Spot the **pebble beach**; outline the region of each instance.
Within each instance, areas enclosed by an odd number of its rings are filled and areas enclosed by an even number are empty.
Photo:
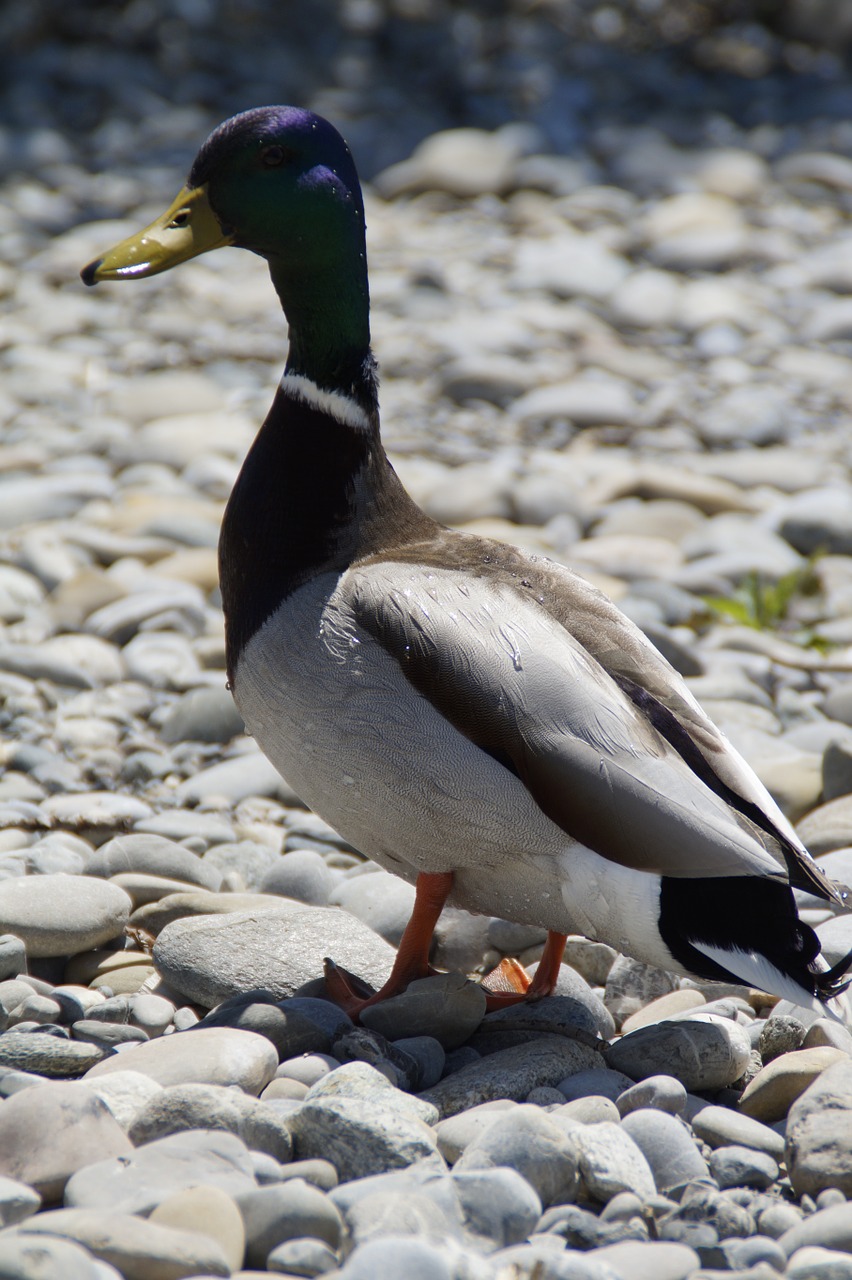
[[[364,1014],[360,1027],[324,998],[324,956],[380,987],[414,902],[412,887],[367,861],[303,804],[245,734],[227,687],[215,548],[225,502],[285,364],[287,329],[262,261],[235,250],[208,255],[154,280],[84,289],[79,268],[166,207],[208,130],[232,109],[259,104],[242,79],[219,115],[207,105],[164,105],[168,82],[133,74],[98,91],[112,107],[86,123],[79,44],[69,126],[45,109],[32,128],[0,131],[0,1280],[248,1280],[265,1275],[383,1280],[852,1280],[852,1013],[832,1019],[747,988],[682,980],[578,936],[569,938],[556,996],[489,1014],[477,980],[508,955],[535,966],[545,931],[448,908],[437,927],[433,976]],[[709,98],[675,128],[671,112],[630,119],[613,108],[562,145],[535,120],[505,113],[450,130],[443,109],[410,111],[389,142],[374,108],[358,117],[344,91],[311,84],[311,104],[349,133],[365,183],[374,337],[386,448],[409,491],[435,519],[535,550],[585,574],[648,634],[753,767],[832,879],[852,884],[852,130],[828,99],[850,89],[827,79],[813,119],[754,122]],[[816,929],[831,965],[852,949],[852,918],[797,890],[802,918]],[[58,81],[47,50],[30,76],[45,102]]]

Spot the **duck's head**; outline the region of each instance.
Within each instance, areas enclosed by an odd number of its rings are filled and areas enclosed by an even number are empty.
[[[145,229],[118,244],[81,270],[84,284],[149,277],[207,251],[228,245],[246,248],[270,260],[274,276],[315,276],[344,258],[364,256],[364,218],[361,191],[351,154],[343,139],[327,121],[307,110],[285,106],[249,110],[224,122],[206,140],[194,161],[186,184],[168,210]]]
[[[327,121],[307,110],[279,105],[249,110],[224,122],[206,139],[193,164],[186,184],[166,213],[142,231],[118,244],[81,270],[85,284],[149,277],[210,250],[231,244],[264,256],[291,327],[287,371],[303,374],[326,389],[347,389],[372,407],[376,399],[369,344],[369,308],[363,200],[355,166],[346,143]]]

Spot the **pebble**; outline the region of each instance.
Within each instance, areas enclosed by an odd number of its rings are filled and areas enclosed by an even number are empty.
[[[692,1118],[692,1127],[696,1135],[711,1148],[723,1147],[733,1145],[765,1153],[777,1160],[784,1159],[784,1138],[772,1128],[742,1113],[725,1107],[709,1105],[701,1108]]]
[[[116,1071],[134,1070],[165,1086],[190,1083],[234,1085],[256,1096],[273,1077],[278,1063],[277,1053],[266,1038],[253,1032],[227,1027],[200,1028],[134,1045],[128,1053],[107,1059],[88,1070],[86,1081],[97,1079]]]
[[[40,1233],[31,1233],[19,1230],[14,1234],[8,1233],[4,1236],[0,1258],[0,1279],[5,1280],[45,1280],[49,1276],[62,1276],[64,1280],[114,1280],[120,1273],[96,1261],[88,1250],[64,1239],[46,1237]]]
[[[132,1150],[129,1140],[104,1103],[80,1084],[53,1082],[28,1088],[9,1097],[0,1107],[0,1174],[27,1184],[48,1204],[60,1199],[69,1177],[97,1160],[113,1157],[121,1159]]]
[[[180,881],[207,889],[215,893],[221,888],[222,876],[217,869],[182,845],[160,836],[144,834],[130,834],[116,837],[102,845],[89,857],[86,874],[108,879],[126,873],[138,873]]]
[[[272,1042],[280,1059],[285,1060],[300,1054],[328,1054],[338,1039],[353,1029],[351,1020],[342,1010],[328,1002],[307,997],[295,997],[276,1003],[267,991],[261,990],[235,996],[225,1001],[201,1020],[200,1027],[231,1027],[261,1034]]]
[[[848,1062],[847,1055],[841,1050],[828,1047],[823,1047],[782,1054],[774,1059],[749,1082],[740,1099],[740,1108],[744,1114],[760,1121],[771,1123],[785,1118],[792,1104],[825,1069],[837,1062]]]
[[[744,1031],[735,1024],[723,1019],[668,1021],[641,1028],[615,1042],[606,1053],[607,1065],[638,1080],[666,1072],[676,1078],[690,1091],[722,1088],[733,1083],[742,1073],[749,1059],[750,1047]]]
[[[709,1170],[687,1126],[674,1116],[654,1109],[637,1109],[623,1117],[622,1128],[642,1153],[650,1168],[657,1190],[665,1195],[675,1195],[690,1182],[709,1178]]]
[[[167,1280],[176,1274],[206,1273],[217,1276],[228,1276],[231,1269],[221,1247],[214,1241],[195,1231],[187,1231],[156,1224],[150,1220],[123,1213],[102,1213],[90,1210],[60,1209],[40,1215],[27,1225],[27,1232],[57,1236],[70,1239],[88,1248],[95,1257],[114,1264],[128,1280]]]
[[[198,1233],[211,1239],[219,1245],[230,1270],[238,1270],[243,1264],[246,1241],[244,1219],[233,1198],[217,1187],[199,1186],[180,1191],[160,1202],[152,1212],[148,1221],[156,1224]]]
[[[567,1134],[556,1120],[545,1115],[533,1106],[521,1105],[503,1113],[496,1113],[493,1121],[465,1145],[454,1166],[456,1172],[502,1167],[514,1168],[534,1188],[543,1207],[573,1199],[577,1187],[578,1149],[573,1135]],[[439,1131],[439,1149],[444,1150]]]
[[[457,1070],[423,1093],[423,1097],[437,1107],[442,1119],[479,1103],[501,1098],[511,1098],[520,1102],[533,1088],[556,1085],[576,1071],[591,1070],[599,1057],[595,1051],[575,1042],[555,1039],[543,1039],[498,1051]]]
[[[819,1210],[792,1227],[782,1235],[778,1242],[789,1260],[799,1249],[809,1246],[819,1246],[829,1249],[836,1249],[852,1254],[852,1203],[848,1202],[827,1209]]]
[[[626,1090],[618,1096],[616,1103],[619,1114],[623,1117],[633,1111],[646,1108],[656,1109],[675,1115],[681,1115],[686,1111],[687,1097],[686,1090],[680,1081],[667,1075],[649,1077]]]
[[[779,1176],[779,1166],[770,1155],[749,1148],[732,1145],[717,1148],[711,1155],[709,1163],[710,1172],[720,1188],[737,1187],[752,1187],[758,1189],[770,1188]]]
[[[393,1040],[418,1035],[432,1036],[450,1051],[465,1042],[482,1023],[486,1008],[485,994],[479,985],[468,980],[460,973],[448,973],[416,980],[409,984],[405,992],[363,1012],[361,1023]]]
[[[16,1225],[37,1212],[41,1206],[42,1200],[40,1194],[27,1184],[17,1179],[0,1175],[0,1228]]]
[[[852,1061],[846,1055],[821,1072],[790,1106],[786,1130],[786,1160],[790,1179],[797,1194],[815,1195],[827,1187],[839,1189],[848,1197],[852,1193]],[[817,1049],[803,1052],[826,1052]]]
[[[339,1210],[325,1193],[297,1177],[277,1186],[261,1187],[239,1196],[238,1203],[245,1226],[247,1264],[262,1269],[266,1267],[269,1254],[279,1245],[287,1240],[308,1238],[320,1240],[336,1252],[341,1243],[343,1224]]]
[[[24,942],[29,958],[72,955],[104,944],[121,935],[129,917],[131,906],[129,896],[116,886],[86,877],[59,874],[12,878],[0,882],[0,928],[19,937]]]
[[[262,912],[236,912],[225,916],[176,920],[160,933],[153,951],[154,962],[164,981],[192,1001],[208,1007],[248,989],[263,988],[280,998],[294,995],[302,985],[322,975],[323,959],[328,956],[378,989],[388,975],[395,954],[391,947],[365,926],[339,910],[295,905]]]
[[[334,1165],[342,1182],[420,1162],[439,1168],[444,1166],[431,1128],[416,1116],[402,1113],[391,1101],[363,1097],[316,1095],[309,1094],[288,1120],[299,1159],[326,1158]]]
[[[102,1158],[84,1164],[68,1181],[65,1192],[65,1205],[70,1207],[91,1210],[106,1208],[116,1212],[147,1215],[166,1198],[180,1191],[197,1186],[216,1186],[236,1199],[256,1187],[251,1156],[244,1144],[233,1134],[213,1131],[193,1130],[159,1139],[114,1158]]]
[[[580,1126],[572,1135],[579,1151],[579,1170],[585,1190],[592,1199],[606,1203],[615,1195],[628,1191],[643,1199],[654,1195],[657,1189],[652,1171],[642,1151],[623,1127],[612,1122],[604,1121],[599,1123]]]
[[[152,1097],[136,1114],[128,1130],[128,1135],[135,1146],[140,1146],[171,1134],[190,1129],[221,1130],[236,1134],[251,1151],[261,1151],[284,1163],[291,1159],[293,1152],[292,1137],[285,1118],[275,1109],[233,1087],[191,1083],[164,1088]]]

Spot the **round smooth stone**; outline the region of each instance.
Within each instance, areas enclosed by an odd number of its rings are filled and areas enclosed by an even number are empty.
[[[790,1107],[786,1131],[786,1158],[789,1175],[797,1194],[817,1195],[828,1188],[838,1189],[846,1196],[852,1196],[852,1077],[852,1061],[845,1055],[820,1074]]]
[[[18,1230],[17,1234],[5,1234],[0,1252],[0,1280],[44,1280],[48,1276],[62,1277],[62,1280],[111,1280],[116,1273],[110,1267],[106,1272],[89,1251],[71,1241]]]
[[[687,1126],[674,1116],[656,1109],[637,1109],[623,1116],[622,1127],[642,1152],[650,1167],[658,1191],[665,1195],[671,1195],[690,1182],[709,1178],[709,1170],[693,1139]]]
[[[129,896],[116,886],[85,876],[57,874],[51,875],[17,877],[0,881],[0,928],[22,939],[31,958],[72,955],[99,946],[121,935],[128,920],[132,904]]]
[[[76,1171],[96,1161],[111,1157],[123,1157],[133,1150],[129,1140],[106,1106],[85,1087],[75,1083],[56,1082],[34,1086],[11,1095],[0,1107],[0,1173],[30,1186],[48,1202],[59,1199],[68,1180]]]
[[[669,1075],[650,1076],[626,1090],[616,1100],[617,1109],[622,1117],[635,1110],[648,1108],[660,1110],[673,1115],[682,1115],[686,1112],[687,1098],[686,1090],[680,1081]]]
[[[68,1039],[65,1033],[54,1035],[45,1030],[25,1031],[23,1023],[17,1028],[0,1035],[0,1069],[31,1072],[49,1079],[62,1079],[79,1076],[100,1063],[113,1052],[106,1044],[85,1043]]]
[[[764,1124],[730,1108],[708,1105],[700,1109],[692,1118],[692,1127],[697,1137],[713,1148],[735,1145],[763,1152],[777,1160],[784,1159],[784,1138],[768,1125]]]
[[[250,1150],[265,1152],[283,1163],[291,1160],[293,1149],[292,1138],[285,1119],[275,1109],[232,1087],[190,1083],[164,1088],[149,1100],[135,1117],[128,1131],[132,1141],[139,1146],[171,1134],[189,1129],[211,1129],[228,1131],[237,1135]]]
[[[622,1125],[606,1121],[597,1124],[580,1126],[571,1134],[579,1154],[579,1170],[584,1186],[593,1199],[606,1203],[615,1195],[629,1190],[643,1199],[654,1195],[657,1190],[652,1170],[642,1151]]]
[[[0,1175],[0,1228],[16,1225],[38,1211],[42,1202],[41,1195],[20,1180]]]
[[[285,1241],[306,1237],[321,1240],[332,1250],[339,1249],[344,1229],[340,1211],[324,1192],[300,1179],[294,1179],[277,1185],[258,1188],[239,1197],[239,1205],[246,1231],[246,1260],[249,1266],[264,1267],[272,1250]]]
[[[467,1041],[483,1020],[486,1010],[486,996],[480,986],[455,972],[414,980],[403,993],[363,1011],[361,1023],[392,1040],[427,1035],[436,1039],[447,1049],[452,1049]]]
[[[272,1273],[284,1273],[289,1276],[293,1275],[311,1277],[323,1275],[338,1269],[338,1253],[320,1240],[305,1237],[301,1238],[297,1237],[284,1242],[274,1248],[267,1257],[266,1270]]]
[[[127,873],[136,873],[184,882],[217,892],[221,886],[222,874],[212,865],[176,842],[157,835],[140,833],[131,833],[110,839],[91,855],[87,868],[88,875],[108,878]]]
[[[177,1192],[161,1201],[150,1214],[149,1222],[201,1234],[216,1242],[220,1246],[230,1268],[235,1271],[241,1267],[244,1259],[246,1238],[243,1217],[234,1199],[220,1188],[211,1186],[196,1186]]]
[[[514,1168],[534,1188],[544,1207],[573,1198],[577,1182],[577,1155],[574,1141],[556,1121],[529,1104],[518,1106],[500,1115],[467,1145],[454,1166],[455,1172],[498,1167]]]

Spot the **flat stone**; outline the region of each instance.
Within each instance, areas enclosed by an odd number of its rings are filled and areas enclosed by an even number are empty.
[[[679,1079],[688,1091],[716,1089],[732,1084],[742,1073],[749,1059],[751,1050],[746,1034],[737,1024],[724,1020],[709,1020],[668,1021],[641,1028],[613,1043],[605,1055],[607,1064],[637,1080],[664,1073]]]
[[[740,1099],[740,1110],[747,1116],[768,1123],[783,1119],[787,1114],[792,1104],[825,1069],[837,1062],[849,1062],[843,1051],[831,1048],[818,1048],[782,1054],[767,1065],[749,1082]]]
[[[117,887],[85,876],[57,874],[19,877],[0,881],[0,930],[14,934],[24,941],[31,958],[71,955],[101,945],[122,934],[131,910],[130,897]]]
[[[133,1149],[124,1132],[101,1100],[79,1084],[57,1082],[33,1087],[11,1095],[0,1107],[0,1173],[31,1186],[47,1204],[59,1199],[70,1176],[96,1159],[106,1156],[123,1158]]]
[[[693,1180],[709,1179],[709,1170],[693,1139],[687,1126],[674,1116],[658,1110],[640,1109],[623,1116],[622,1127],[641,1151],[649,1165],[658,1191],[665,1195],[677,1194],[678,1190]]]
[[[324,958],[328,956],[378,989],[389,973],[396,952],[368,928],[344,912],[328,908],[294,906],[261,913],[239,912],[228,916],[178,920],[166,927],[157,939],[153,953],[155,966],[167,983],[193,1001],[209,1007],[246,990],[265,988],[280,999],[294,995],[302,985],[322,975]]]
[[[105,1044],[84,1043],[46,1032],[13,1029],[0,1035],[0,1069],[31,1072],[49,1079],[63,1079],[80,1076],[112,1054],[111,1048]]]
[[[421,1095],[437,1107],[442,1118],[455,1114],[479,1103],[501,1098],[511,1098],[517,1101],[524,1100],[533,1088],[556,1085],[578,1071],[591,1070],[599,1064],[600,1058],[597,1052],[576,1042],[552,1039],[536,1041],[502,1050],[471,1063],[450,1075]]]
[[[836,1187],[848,1196],[852,1195],[852,1060],[845,1056],[823,1070],[791,1105],[786,1129],[786,1158],[789,1176],[797,1193],[815,1196],[826,1187]],[[827,1052],[818,1050],[806,1050],[802,1052]]]
[[[298,1178],[275,1186],[260,1187],[239,1197],[239,1207],[246,1225],[246,1265],[264,1269],[271,1251],[285,1241],[309,1237],[320,1240],[336,1251],[343,1235],[343,1224],[340,1213],[330,1197],[317,1188]]]
[[[402,994],[363,1011],[361,1023],[392,1040],[419,1035],[431,1035],[450,1050],[467,1041],[484,1019],[486,1008],[485,992],[478,985],[457,972],[414,980]]]
[[[243,1217],[233,1198],[218,1187],[196,1186],[177,1192],[160,1202],[152,1212],[148,1221],[158,1225],[200,1234],[214,1241],[221,1249],[229,1268],[233,1271],[242,1268],[245,1253],[246,1235]]]
[[[235,1133],[250,1150],[265,1152],[284,1164],[292,1158],[293,1148],[291,1134],[286,1122],[276,1109],[232,1087],[191,1083],[171,1086],[160,1091],[139,1111],[128,1131],[131,1142],[138,1147],[174,1133],[192,1129],[219,1130]]]
[[[212,845],[231,842],[235,839],[235,832],[232,826],[221,818],[211,814],[184,809],[170,809],[152,816],[141,818],[134,823],[134,831],[161,835],[166,838],[179,841],[191,838],[198,838]]]
[[[197,1028],[146,1042],[99,1064],[86,1074],[87,1082],[116,1071],[134,1070],[164,1086],[192,1083],[234,1085],[256,1096],[274,1076],[278,1058],[274,1048],[266,1038],[253,1032],[224,1027]]]
[[[455,1165],[456,1172],[499,1167],[514,1168],[534,1188],[544,1207],[573,1198],[576,1190],[578,1161],[576,1144],[561,1126],[534,1106],[522,1105],[500,1114],[466,1145]]]
[[[92,854],[87,863],[87,875],[107,878],[134,872],[176,880],[218,892],[222,882],[222,873],[182,845],[161,836],[139,833],[117,836],[103,845]]]
[[[220,1245],[200,1233],[161,1225],[128,1213],[66,1208],[40,1214],[27,1225],[27,1233],[48,1235],[72,1240],[80,1244],[97,1258],[115,1267],[126,1280],[173,1280],[174,1276],[205,1273],[212,1276],[229,1276],[232,1269]]]
[[[235,1135],[223,1132],[194,1130],[160,1139],[115,1158],[86,1163],[70,1178],[66,1187],[65,1202],[69,1207],[146,1215],[165,1199],[176,1192],[195,1186],[216,1186],[235,1198],[256,1188],[252,1158],[246,1147]]]
[[[386,1108],[392,1108],[431,1127],[438,1121],[437,1108],[422,1096],[418,1097],[402,1092],[392,1084],[385,1074],[367,1062],[358,1060],[345,1063],[317,1081],[309,1090],[308,1100],[347,1098],[372,1102]]]
[[[588,1255],[589,1259],[608,1265],[620,1280],[684,1280],[700,1267],[699,1255],[687,1246],[672,1242],[646,1242],[624,1241],[595,1249]]]
[[[782,1235],[778,1242],[789,1260],[799,1249],[810,1246],[817,1246],[852,1253],[852,1201],[818,1211],[805,1218]]]
[[[213,797],[227,800],[235,806],[249,797],[268,797],[286,804],[296,803],[297,799],[289,786],[271,763],[257,750],[219,762],[199,771],[181,783],[176,790],[176,797],[179,803],[189,805],[198,804]]]
[[[480,1026],[471,1043],[482,1052],[490,1052],[492,1048],[508,1047],[513,1043],[520,1043],[534,1035],[554,1034],[568,1036],[579,1033],[578,1037],[599,1037],[604,1040],[615,1034],[615,1027],[611,1014],[580,975],[567,966],[563,966],[555,994],[535,1003],[521,1003],[489,1013]],[[536,966],[529,966],[530,976],[534,976]]]
[[[734,1145],[765,1153],[776,1160],[784,1159],[784,1138],[768,1125],[739,1112],[726,1107],[708,1105],[700,1109],[692,1118],[692,1127],[697,1137],[712,1148]]]
[[[707,1003],[701,992],[693,989],[683,988],[666,994],[657,998],[625,1019],[621,1028],[623,1034],[628,1034],[636,1029],[669,1019],[673,1016],[699,1009]]]

